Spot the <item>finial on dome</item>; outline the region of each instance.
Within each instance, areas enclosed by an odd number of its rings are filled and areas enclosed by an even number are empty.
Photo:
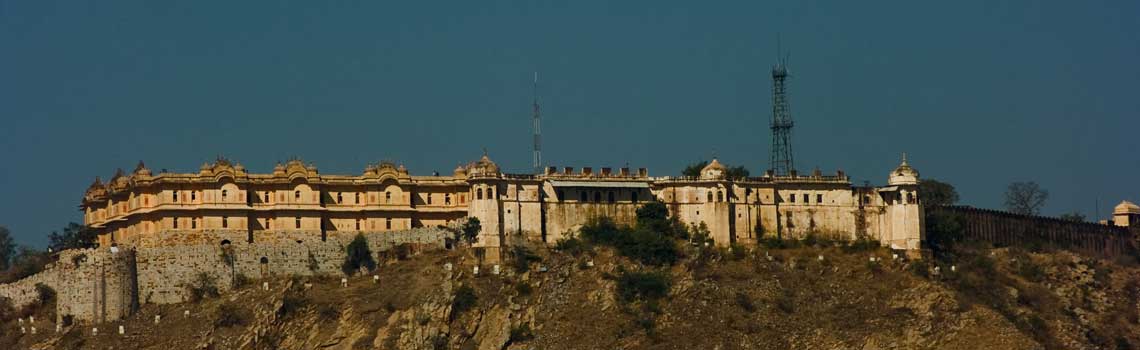
[[[902,158],[901,165],[907,165],[907,157],[906,152],[902,152]]]

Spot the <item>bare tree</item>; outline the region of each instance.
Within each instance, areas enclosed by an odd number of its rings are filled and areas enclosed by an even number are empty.
[[[1038,215],[1045,202],[1048,197],[1048,192],[1040,187],[1036,182],[1031,181],[1027,182],[1014,182],[1009,185],[1005,194],[1005,205],[1008,211],[1018,214],[1027,215]]]

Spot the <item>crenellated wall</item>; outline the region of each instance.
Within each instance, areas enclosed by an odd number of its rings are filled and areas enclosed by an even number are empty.
[[[1000,211],[961,206],[944,206],[929,208],[932,213],[951,214],[961,219],[963,226],[963,232],[967,239],[989,242],[997,246],[1036,244],[1070,250],[1091,255],[1111,258],[1137,250],[1136,234],[1132,228],[1087,222],[1077,222],[1048,217],[1021,215]]]

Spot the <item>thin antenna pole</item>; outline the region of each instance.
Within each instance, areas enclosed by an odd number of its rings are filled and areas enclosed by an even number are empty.
[[[535,174],[541,174],[542,170],[541,149],[541,137],[540,114],[540,109],[537,90],[538,75],[537,71],[534,72],[533,89],[533,129],[534,133],[533,148],[533,165]]]

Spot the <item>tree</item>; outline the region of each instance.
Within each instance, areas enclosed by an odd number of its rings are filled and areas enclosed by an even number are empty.
[[[933,179],[924,179],[920,181],[918,189],[919,196],[925,205],[930,206],[944,206],[955,205],[960,198],[953,185]]]
[[[347,275],[351,275],[362,267],[372,270],[377,266],[368,245],[367,240],[362,234],[358,233],[346,248],[346,257],[341,270]]]
[[[1062,220],[1076,222],[1085,222],[1086,218],[1083,213],[1075,212],[1062,214],[1059,218]]]
[[[683,169],[682,175],[686,177],[699,177],[702,169],[708,165],[709,161],[700,161],[695,163],[690,164]]]
[[[1016,214],[1029,215],[1038,215],[1045,202],[1048,197],[1048,192],[1040,187],[1036,182],[1031,181],[1027,182],[1014,182],[1009,185],[1005,194],[1005,204],[1008,211]]]
[[[474,217],[469,217],[467,221],[462,225],[460,234],[463,236],[459,238],[468,243],[474,243],[477,239],[478,235],[481,230],[481,224],[478,218]]]
[[[54,231],[49,234],[49,246],[54,251],[60,251],[66,249],[76,249],[91,248],[95,246],[97,239],[97,235],[95,231],[86,226],[72,222],[62,229],[62,234]]]
[[[738,179],[746,178],[750,176],[750,172],[743,166],[737,166],[733,167],[728,167],[726,173],[726,177],[733,180]]]
[[[11,265],[10,264],[16,252],[16,246],[13,238],[11,237],[10,232],[6,227],[0,225],[0,271],[7,271]]]

